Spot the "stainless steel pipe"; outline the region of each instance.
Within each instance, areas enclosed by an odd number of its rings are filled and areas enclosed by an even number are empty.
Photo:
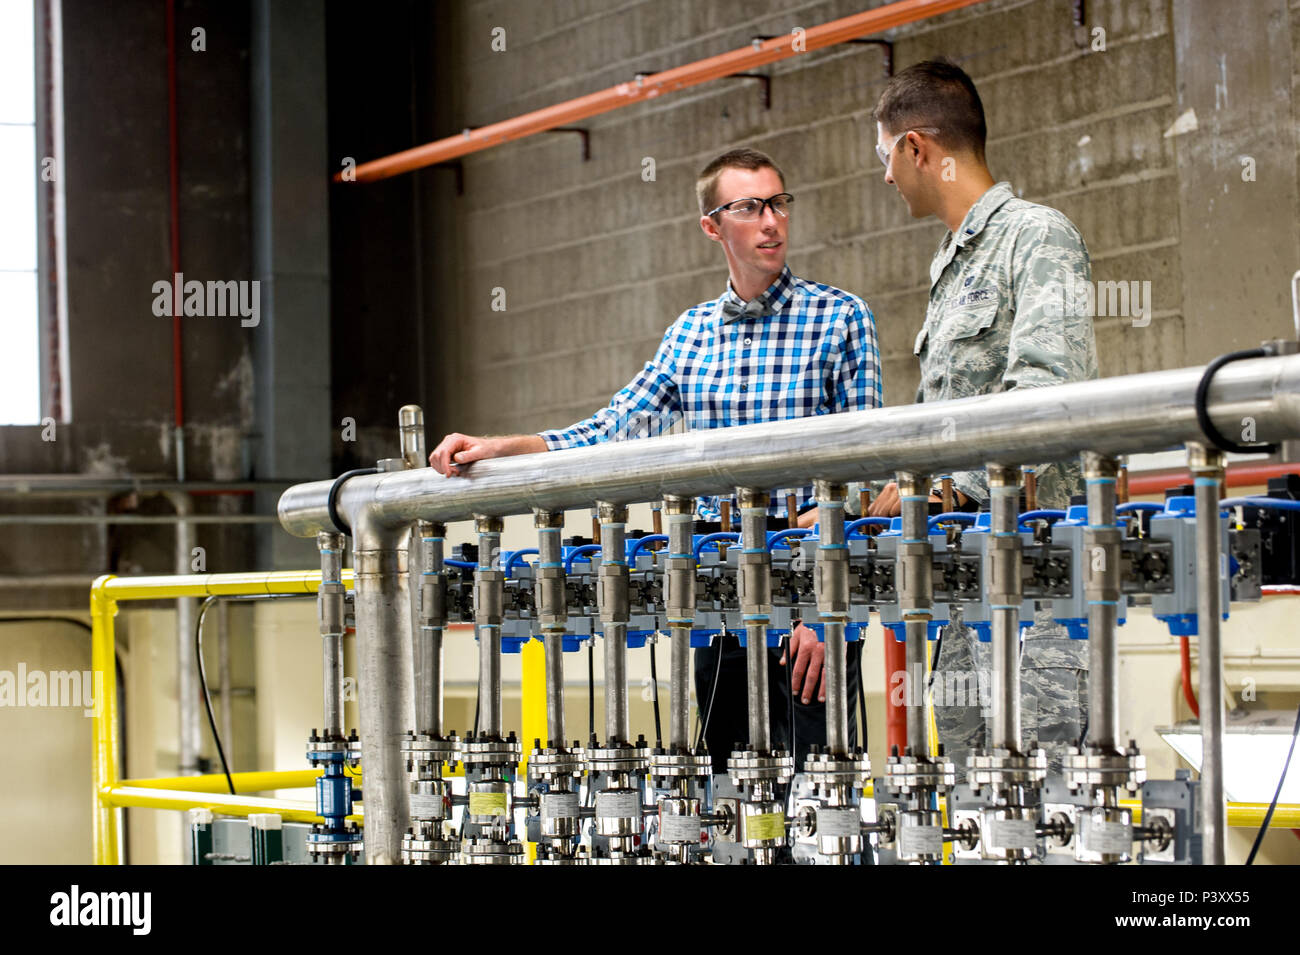
[[[694,620],[696,601],[696,575],[693,551],[694,521],[694,500],[670,495],[665,499],[663,507],[667,517],[668,546],[666,551],[665,592],[665,610],[671,633],[670,690],[670,723],[669,746],[672,753],[690,749],[690,633]]]
[[[825,662],[825,716],[827,748],[834,757],[848,756],[848,691],[845,628],[849,612],[848,567],[844,517],[847,489],[844,485],[818,480],[814,488],[818,506],[819,538],[815,582],[819,621],[823,625]]]
[[[367,864],[400,864],[401,839],[408,825],[409,806],[407,780],[400,742],[414,722],[414,704],[412,688],[411,618],[405,550],[399,545],[409,537],[404,528],[396,531],[376,527],[365,520],[353,526],[357,634],[358,694],[363,765],[364,835]]]
[[[443,682],[443,645],[446,622],[446,584],[444,560],[445,524],[421,521],[411,539],[419,542],[419,577],[417,583],[417,627],[413,652],[416,671],[415,686],[416,732],[441,737],[443,732],[444,697]]]
[[[1221,524],[1219,516],[1220,484],[1224,476],[1224,455],[1217,450],[1201,444],[1188,444],[1189,469],[1193,477],[1196,509],[1196,576],[1198,587],[1199,715],[1203,752],[1200,801],[1202,837],[1202,865],[1226,865],[1225,847],[1226,815],[1223,763],[1224,728],[1223,661],[1221,634],[1223,556],[1221,548]]]
[[[905,629],[905,645],[908,691],[906,702],[906,736],[908,749],[914,757],[929,756],[926,708],[925,668],[928,649],[928,627],[933,608],[932,551],[928,534],[928,510],[930,475],[923,472],[899,471],[896,478],[901,505],[902,537],[898,546],[898,592]]]
[[[605,746],[610,747],[627,741],[630,733],[627,687],[627,631],[630,618],[628,565],[625,556],[627,507],[602,501],[597,505],[602,550],[599,578],[599,609],[604,638],[605,720]]]
[[[1119,737],[1118,644],[1117,636],[1118,604],[1120,597],[1120,557],[1121,533],[1116,517],[1118,461],[1113,457],[1087,450],[1082,456],[1087,498],[1088,524],[1084,532],[1083,575],[1088,618],[1089,652],[1089,692],[1088,743],[1093,750],[1109,754],[1123,752]]]
[[[767,550],[766,521],[770,497],[766,492],[752,488],[741,487],[736,490],[741,512],[741,550],[737,580],[742,623],[746,631],[747,693],[747,711],[750,749],[766,754],[772,751],[770,720],[767,633],[771,610],[770,555]]]
[[[1019,613],[1023,591],[1021,564],[1022,541],[1018,527],[1020,487],[1020,468],[990,463],[987,467],[990,495],[991,526],[986,557],[988,588],[992,626],[992,747],[1017,753],[1021,750]]]
[[[322,531],[317,537],[322,577],[317,599],[322,652],[323,732],[326,739],[343,735],[344,691],[343,641],[345,630],[345,592],[341,579],[344,535]]]
[[[563,514],[539,509],[534,512],[534,523],[538,533],[538,558],[535,571],[536,603],[540,628],[543,638],[545,661],[545,683],[547,718],[547,745],[563,749],[567,735],[565,722],[563,644],[567,623],[566,589],[562,555]]]
[[[479,735],[498,739],[502,732],[501,665],[501,631],[504,597],[504,574],[500,567],[500,541],[502,522],[500,518],[476,515],[475,526],[478,537],[478,563],[474,575],[474,600],[475,628],[478,641],[479,668],[478,675]]]
[[[427,468],[352,478],[339,492],[339,510],[354,526],[363,511],[377,524],[398,528],[419,519],[447,521],[463,519],[474,513],[502,516],[541,507],[553,510],[585,508],[594,500],[628,503],[653,500],[668,494],[687,496],[718,493],[735,486],[774,488],[800,485],[813,476],[842,483],[886,477],[895,470],[979,468],[991,459],[1009,466],[1071,457],[1084,447],[1110,455],[1174,447],[1201,437],[1194,413],[1194,394],[1203,369],[1193,368],[1006,392],[957,400],[803,418],[475,462],[464,477],[447,478]],[[1254,417],[1260,441],[1300,435],[1300,355],[1236,362],[1218,371],[1209,393],[1208,409],[1215,424],[1229,432],[1246,415]],[[290,533],[306,538],[331,527],[325,506],[331,480],[290,487],[279,499],[280,522]]]

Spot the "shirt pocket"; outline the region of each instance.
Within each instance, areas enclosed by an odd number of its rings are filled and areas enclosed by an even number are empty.
[[[930,332],[930,336],[934,343],[962,343],[978,337],[990,328],[996,320],[999,309],[999,301],[995,298],[975,305],[965,305],[945,315]],[[922,340],[918,338],[918,352]]]

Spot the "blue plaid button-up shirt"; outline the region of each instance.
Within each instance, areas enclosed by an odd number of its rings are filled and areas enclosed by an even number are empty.
[[[840,289],[796,278],[787,267],[762,296],[746,304],[728,287],[721,297],[687,310],[669,327],[654,357],[603,409],[566,429],[539,432],[550,450],[661,435],[683,417],[689,430],[704,430],[879,407],[882,403],[882,376],[873,314],[861,299]],[[800,510],[813,500],[811,487],[772,490],[771,515],[785,516],[785,493],[796,492]],[[696,506],[699,520],[719,519],[719,498],[701,498]]]

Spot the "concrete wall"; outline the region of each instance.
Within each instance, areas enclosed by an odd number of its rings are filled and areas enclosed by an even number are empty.
[[[713,154],[744,143],[769,151],[783,166],[799,202],[792,230],[790,263],[798,274],[847,288],[868,300],[878,321],[888,403],[909,401],[918,376],[911,345],[924,315],[930,258],[944,230],[933,221],[912,222],[874,157],[871,109],[884,81],[878,49],[844,45],[772,65],[773,108],[764,111],[754,83],[719,81],[589,120],[592,160],[583,163],[574,137],[546,134],[467,158],[465,195],[440,247],[457,255],[460,310],[443,312],[435,328],[470,374],[442,384],[434,420],[448,430],[496,432],[563,426],[589,413],[637,372],[677,313],[723,289],[727,273],[719,251],[699,233],[692,197],[693,175]],[[1096,322],[1103,376],[1187,365],[1283,333],[1291,326],[1287,280],[1299,264],[1293,90],[1296,5],[1280,1],[1225,5],[1203,0],[1100,0],[1087,4],[1087,28],[1075,29],[1068,0],[994,0],[892,32],[896,68],[942,53],[960,62],[976,80],[989,115],[989,167],[1028,198],[1057,206],[1079,226],[1091,251],[1096,281],[1150,281],[1153,320],[1144,328],[1111,316]],[[459,4],[456,28],[462,125],[480,125],[629,80],[636,71],[662,69],[742,46],[753,36],[812,26],[875,5],[853,0],[789,3],[772,0],[516,3],[484,0]],[[1165,136],[1177,117],[1189,108],[1201,119],[1196,132]],[[1256,159],[1255,182],[1243,182],[1240,156]],[[507,311],[492,311],[492,289],[506,289]],[[495,27],[505,28],[506,51],[491,50]],[[642,181],[644,158],[656,161],[656,181]]]

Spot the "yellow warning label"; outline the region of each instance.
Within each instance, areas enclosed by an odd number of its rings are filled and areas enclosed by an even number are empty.
[[[472,792],[469,795],[469,811],[472,816],[504,816],[508,814],[506,793]]]
[[[784,839],[785,835],[784,824],[784,814],[780,812],[745,816],[745,840],[767,840]]]

